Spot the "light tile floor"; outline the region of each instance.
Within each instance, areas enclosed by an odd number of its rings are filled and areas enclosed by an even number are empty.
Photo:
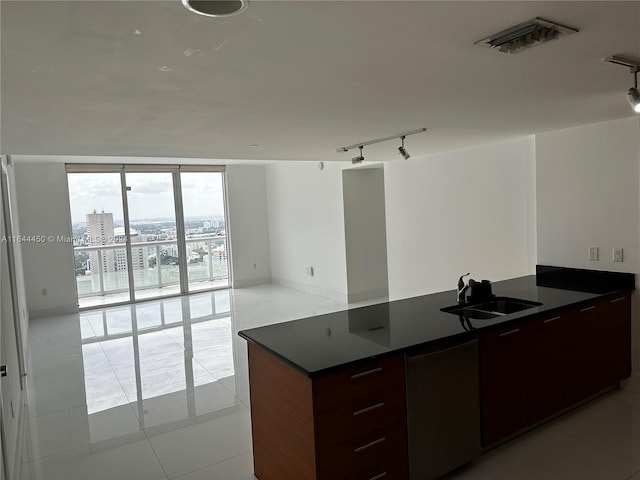
[[[22,469],[22,480],[172,479],[252,480],[252,464],[246,343],[236,333],[242,329],[330,312],[347,307],[344,303],[273,285],[218,291],[83,312],[79,314],[36,320],[30,326],[27,424]],[[447,476],[447,480],[589,480],[640,480],[640,393],[621,389],[604,396],[555,421],[484,455],[467,467]]]

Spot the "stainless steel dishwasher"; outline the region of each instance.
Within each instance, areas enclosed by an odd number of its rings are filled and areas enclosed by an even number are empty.
[[[477,338],[466,337],[464,340],[445,343],[430,347],[418,348],[405,354],[406,378],[409,467],[409,479],[414,480],[428,480],[436,478],[472,460],[480,454],[481,447],[478,343]]]

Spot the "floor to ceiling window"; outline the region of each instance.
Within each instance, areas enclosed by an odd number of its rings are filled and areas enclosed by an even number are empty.
[[[81,308],[161,297],[229,286],[229,282],[224,191],[224,169],[220,167],[123,165],[88,165],[68,164],[67,169],[74,244],[75,269],[79,304]]]

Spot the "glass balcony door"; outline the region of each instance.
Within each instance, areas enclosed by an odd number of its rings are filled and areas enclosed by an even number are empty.
[[[128,232],[123,231],[122,235],[128,235],[131,252],[131,268],[133,276],[134,294],[136,301],[145,298],[166,296],[181,293],[181,263],[180,258],[183,253],[178,241],[179,231],[176,215],[173,172],[126,172],[126,186],[128,210]]]
[[[74,244],[78,298],[81,308],[169,296],[207,289],[224,288],[229,286],[228,254],[222,169],[206,168],[168,166],[124,165],[67,165]]]
[[[184,212],[186,258],[188,286],[190,292],[217,287],[228,287],[229,283],[226,226],[224,206],[223,172],[180,172],[183,214]]]
[[[116,172],[103,172],[101,173],[68,173],[68,183],[74,245],[74,256],[77,291],[80,304],[85,306],[98,305],[115,302],[126,302],[131,300],[129,285],[128,266],[125,243],[122,235],[116,235],[117,231],[124,229],[124,215],[122,199],[121,174]]]

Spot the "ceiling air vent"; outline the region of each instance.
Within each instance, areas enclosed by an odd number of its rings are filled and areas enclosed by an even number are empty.
[[[474,44],[496,49],[500,52],[507,53],[516,53],[523,50],[566,35],[578,32],[580,30],[544,19],[539,16],[533,19],[504,30],[476,42]]]

